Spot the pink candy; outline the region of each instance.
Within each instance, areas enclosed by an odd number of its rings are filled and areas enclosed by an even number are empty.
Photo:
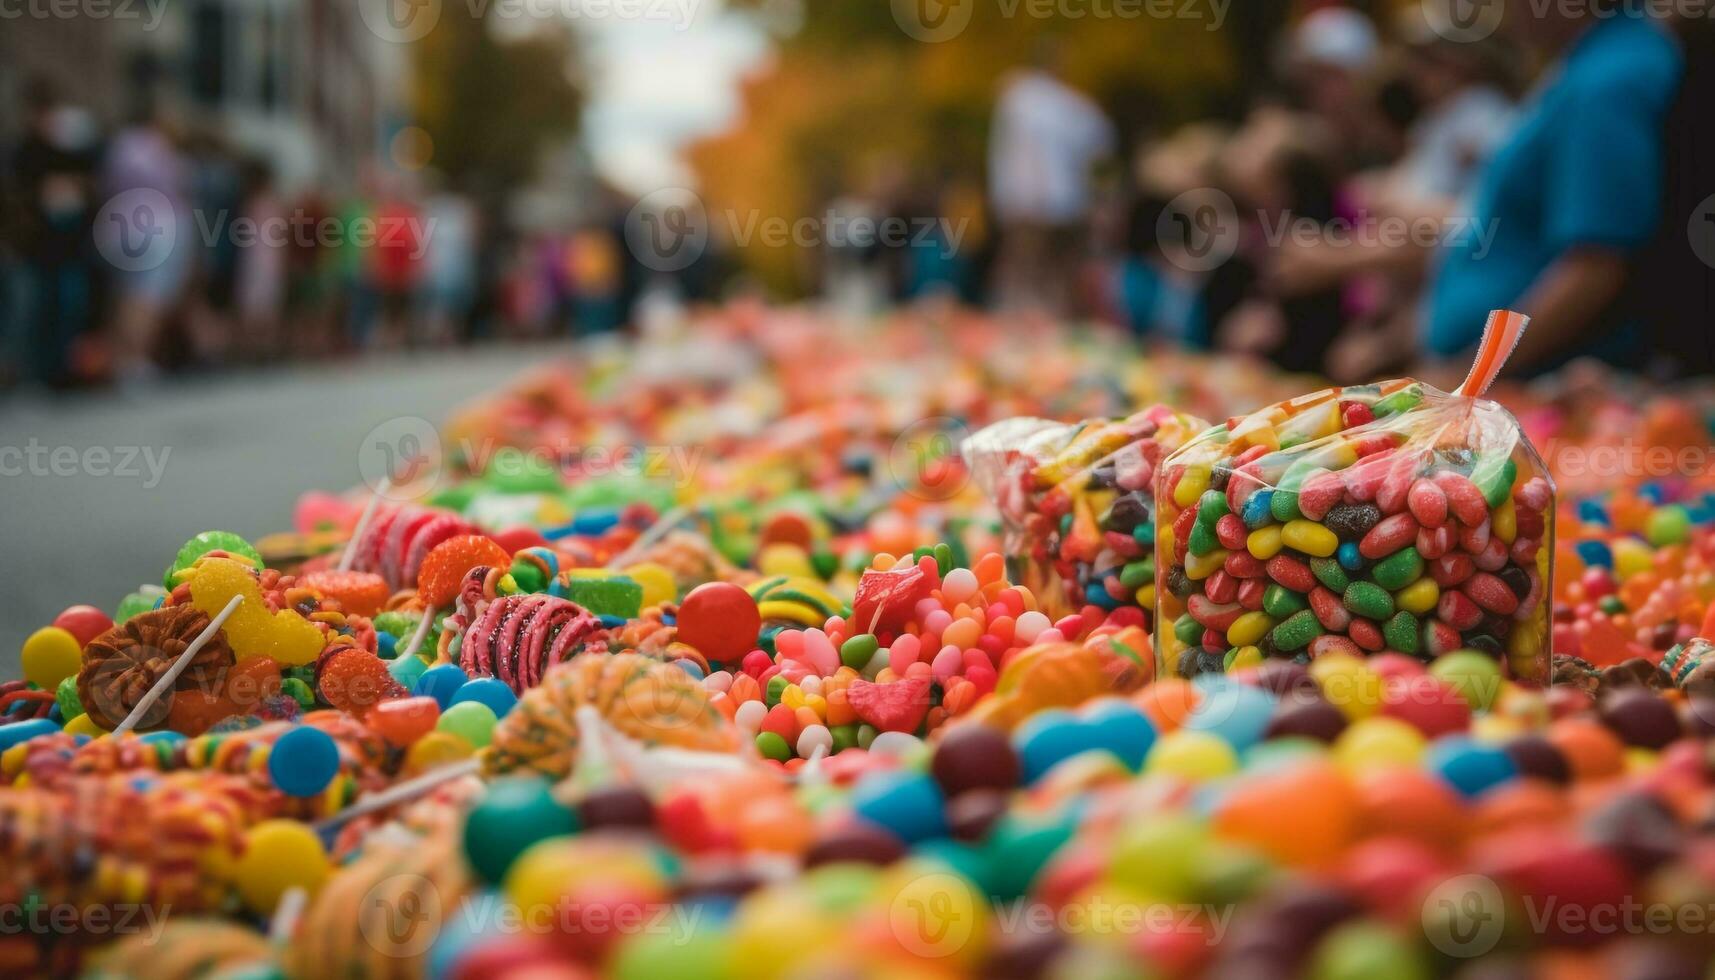
[[[1448,502],[1445,492],[1430,479],[1419,479],[1413,483],[1407,498],[1409,511],[1424,529],[1439,529],[1445,522],[1448,514]]]

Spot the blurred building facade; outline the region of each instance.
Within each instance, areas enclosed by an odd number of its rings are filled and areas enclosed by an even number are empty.
[[[401,124],[400,108],[408,94],[408,50],[368,29],[354,0],[113,0],[82,5],[74,16],[56,16],[53,6],[26,7],[0,29],[0,143],[9,146],[23,127],[21,92],[30,78],[51,78],[67,102],[90,109],[105,129],[124,123],[152,104],[162,106],[192,133],[217,134],[237,151],[270,161],[282,184],[349,180]]]

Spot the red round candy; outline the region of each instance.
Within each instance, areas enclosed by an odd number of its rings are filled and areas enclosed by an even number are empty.
[[[418,595],[430,608],[443,607],[452,602],[464,577],[472,569],[483,565],[506,569],[510,567],[511,555],[492,539],[482,535],[460,535],[446,540],[435,546],[424,559],[418,575]]]
[[[681,604],[677,620],[677,639],[695,648],[712,662],[737,662],[755,648],[761,625],[761,617],[755,602],[745,590],[731,583],[710,582],[693,589]]]
[[[91,605],[75,605],[68,608],[55,618],[52,625],[70,632],[77,641],[80,647],[85,646],[94,638],[112,628],[115,624],[103,611]]]
[[[498,531],[492,538],[511,555],[526,548],[535,547],[549,547],[550,543],[539,531],[527,526],[517,526]]]

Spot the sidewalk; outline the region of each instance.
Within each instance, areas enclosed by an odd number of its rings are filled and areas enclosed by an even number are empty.
[[[89,602],[111,613],[120,599],[145,581],[159,584],[164,569],[184,540],[202,529],[232,530],[250,538],[287,529],[298,494],[309,489],[339,490],[359,485],[358,448],[365,434],[387,419],[414,415],[438,424],[459,404],[492,389],[512,376],[572,349],[568,345],[492,346],[422,354],[384,356],[346,365],[303,366],[173,382],[141,395],[109,393],[63,398],[17,398],[0,402],[0,633],[0,677],[19,676],[18,654],[24,639],[70,604]]]

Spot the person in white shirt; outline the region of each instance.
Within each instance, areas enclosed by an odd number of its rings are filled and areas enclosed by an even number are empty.
[[[1114,127],[1094,101],[1059,78],[1053,52],[1047,49],[1036,66],[1012,72],[1005,80],[994,111],[989,148],[989,198],[1000,239],[995,271],[994,300],[1004,310],[1036,309],[1055,314],[1065,313],[1071,304],[1073,280],[1084,249],[1095,165],[1114,152]]]

